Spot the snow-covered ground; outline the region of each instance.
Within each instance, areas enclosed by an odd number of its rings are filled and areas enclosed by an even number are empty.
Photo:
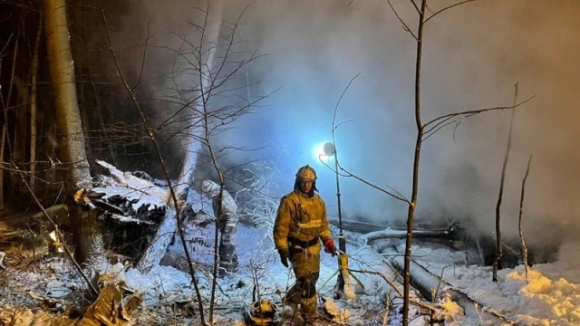
[[[580,243],[569,243],[561,247],[556,261],[552,263],[533,265],[526,280],[523,266],[498,271],[498,282],[492,282],[492,267],[479,266],[479,255],[469,250],[454,250],[442,242],[421,240],[414,243],[412,260],[427,270],[417,275],[418,281],[428,274],[444,277],[429,284],[439,296],[431,301],[422,300],[423,304],[438,308],[435,314],[441,320],[435,325],[497,325],[501,324],[570,326],[580,324]],[[365,243],[363,234],[345,232],[354,297],[334,300],[338,266],[336,258],[323,253],[318,287],[321,305],[338,310],[338,325],[401,325],[401,298],[402,286],[396,281],[400,277],[389,263],[401,258],[405,241],[382,239]],[[237,232],[236,248],[240,262],[238,272],[219,279],[217,283],[213,320],[215,325],[243,325],[243,310],[256,300],[265,298],[277,303],[294,281],[291,271],[281,264],[272,243],[268,223],[262,223],[255,227],[240,222]],[[195,291],[186,268],[177,262],[183,253],[183,244],[177,238],[168,253],[173,266],[156,266],[144,274],[129,266],[125,271],[125,281],[130,287],[143,293],[143,305],[140,313],[135,315],[134,323],[140,325],[184,325],[197,322],[200,315],[188,313],[197,309]],[[0,271],[0,312],[13,310],[17,306],[29,307],[41,305],[63,303],[86,287],[65,257],[54,256],[23,269],[9,268]],[[187,226],[188,241],[205,310],[209,307],[215,224],[200,226],[189,220]],[[429,325],[430,314],[414,305],[409,317],[413,326]],[[464,293],[470,301],[462,301],[462,308],[453,299],[452,291]],[[199,207],[193,208],[208,210],[209,204],[200,202],[198,196]],[[50,308],[54,311],[63,311],[63,306]],[[413,300],[419,300],[416,292],[412,290]],[[333,227],[333,235],[336,239],[339,232]]]
[[[445,325],[497,325],[497,319],[487,319],[484,311],[488,310],[510,322],[520,325],[580,325],[580,254],[580,244],[567,244],[560,249],[559,258],[555,263],[534,265],[529,274],[529,281],[525,280],[523,266],[498,271],[498,282],[492,282],[492,268],[474,265],[473,254],[462,250],[450,250],[444,246],[433,243],[421,242],[414,250],[414,260],[436,275],[442,275],[444,280],[437,291],[442,297],[446,289],[454,289],[463,292],[476,302],[473,307],[481,314],[461,316],[457,306],[447,301],[435,302],[425,302],[440,308],[439,314],[447,309],[448,316]],[[278,257],[272,246],[267,230],[239,224],[237,248],[240,260],[240,269],[238,273],[220,280],[217,301],[218,310],[216,320],[218,325],[231,325],[242,322],[241,308],[252,303],[255,289],[261,298],[266,298],[279,302],[282,294],[294,281],[291,272],[279,263]],[[349,267],[358,272],[353,272],[353,281],[356,285],[356,299],[334,301],[350,318],[344,321],[344,325],[400,325],[400,315],[392,314],[388,319],[385,313],[389,296],[398,297],[383,277],[393,281],[397,275],[387,262],[388,255],[380,253],[372,246],[350,241],[346,244],[349,255]],[[170,267],[160,267],[154,279],[167,292],[175,291],[186,296],[192,293],[188,275],[181,276]],[[323,253],[318,287],[320,296],[332,300],[335,292],[337,259]],[[137,274],[131,269],[127,275],[129,285],[148,291],[153,287],[140,283],[149,278]],[[430,317],[426,314],[414,314],[411,325],[428,325]],[[356,239],[358,235],[347,233],[347,239]],[[395,300],[390,307],[400,306],[400,300]],[[402,245],[400,241],[392,245],[400,250]],[[213,236],[212,232],[207,232],[208,240]],[[204,260],[202,252],[196,257]]]
[[[434,274],[443,276],[444,282],[438,292],[442,294],[447,289],[461,290],[476,302],[475,311],[490,310],[519,325],[580,325],[580,243],[571,243],[561,246],[557,262],[532,266],[526,282],[523,267],[499,270],[497,283],[491,281],[491,268],[465,264],[465,252],[448,250],[436,245],[430,246],[423,243],[414,248],[414,260],[426,267]],[[219,280],[214,313],[215,325],[243,325],[242,310],[258,296],[278,302],[285,291],[293,282],[292,273],[280,264],[266,230],[239,224],[237,247],[240,260],[239,272]],[[386,262],[386,255],[381,255],[373,247],[349,241],[347,247],[350,268],[359,271],[352,273],[356,280],[356,300],[339,300],[333,301],[348,318],[343,321],[344,325],[399,325],[401,316],[393,313],[388,319],[385,313],[389,297],[398,297],[384,278],[393,280],[396,274]],[[15,301],[22,300],[21,305],[28,306],[41,303],[22,293],[18,293],[18,289],[28,290],[37,295],[59,299],[65,297],[83,286],[73,269],[67,264],[65,259],[50,258],[43,269],[38,268],[22,270],[9,269],[2,271],[3,280],[1,306],[5,309],[15,306]],[[158,266],[144,275],[131,268],[126,271],[126,281],[128,285],[144,292],[143,314],[137,316],[137,321],[147,317],[149,326],[155,324],[153,316],[158,316],[160,310],[176,303],[182,306],[195,296],[189,274],[168,266]],[[336,282],[337,260],[323,253],[319,283],[319,295],[332,301]],[[461,316],[457,306],[449,302],[441,302],[438,306],[449,309],[446,325],[495,325],[498,321],[486,320],[484,313],[473,316]],[[208,298],[210,272],[200,268],[197,273],[204,298]],[[174,311],[168,311],[177,325],[190,323],[192,319],[186,318]],[[428,315],[413,315],[411,325],[428,325]],[[193,258],[208,262],[210,258],[199,251]],[[357,234],[347,234],[347,239],[356,239]],[[396,308],[401,302],[396,300],[391,306]],[[170,249],[177,250],[181,244],[177,243]],[[212,237],[212,231],[205,234]]]

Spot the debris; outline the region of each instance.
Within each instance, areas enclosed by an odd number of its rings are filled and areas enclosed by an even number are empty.
[[[106,273],[98,277],[98,285],[102,288],[97,299],[88,308],[78,325],[83,326],[118,325],[128,325],[131,320],[134,310],[138,308],[143,302],[141,291],[135,291],[125,284],[125,266],[121,263],[116,263],[108,269]],[[134,293],[127,297],[125,295],[130,293]]]
[[[253,302],[250,306],[245,308],[244,313],[244,319],[247,325],[254,326],[275,326],[280,325],[279,310],[278,306],[273,302],[268,299],[264,299],[262,300]]]
[[[331,298],[326,298],[320,295],[320,300],[323,302],[320,308],[322,311],[322,317],[327,320],[338,323],[346,323],[351,316],[350,311],[346,309],[342,311]]]
[[[143,301],[140,290],[126,298],[123,297],[126,292],[125,287],[121,286],[121,283],[117,284],[110,283],[104,286],[95,302],[91,304],[85,313],[78,326],[122,325],[129,325],[133,315],[133,311],[139,307]]]

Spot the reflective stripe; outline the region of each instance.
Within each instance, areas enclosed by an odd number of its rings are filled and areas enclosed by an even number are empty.
[[[317,220],[311,220],[310,222],[306,223],[297,223],[297,224],[300,229],[315,228],[321,227],[322,223],[323,222],[319,219]]]

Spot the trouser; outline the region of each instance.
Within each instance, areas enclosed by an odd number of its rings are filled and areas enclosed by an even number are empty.
[[[290,249],[290,259],[292,263],[293,271],[296,278],[296,282],[288,291],[285,297],[286,304],[295,307],[300,303],[300,311],[302,316],[305,320],[317,318],[318,298],[316,288],[316,283],[319,277],[320,259],[320,244],[316,244],[305,249],[295,246]]]
[[[235,244],[237,225],[238,220],[237,216],[227,215],[219,220],[220,237],[219,250],[219,258],[220,270],[227,272],[233,272],[237,271],[238,263],[238,259],[235,248]]]

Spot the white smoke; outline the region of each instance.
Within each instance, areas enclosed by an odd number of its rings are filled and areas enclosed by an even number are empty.
[[[336,200],[334,175],[312,157],[312,147],[331,138],[333,112],[340,95],[353,76],[360,74],[346,93],[337,112],[337,122],[345,122],[335,131],[340,162],[349,170],[379,186],[393,188],[410,197],[412,162],[416,131],[414,123],[414,92],[415,40],[404,29],[385,1],[373,0],[296,0],[292,1],[254,1],[247,9],[239,35],[242,46],[268,55],[252,66],[248,76],[260,85],[252,88],[252,95],[265,94],[282,87],[266,101],[268,105],[257,114],[240,118],[236,128],[223,135],[219,143],[253,147],[276,144],[266,150],[240,154],[239,159],[276,157],[278,166],[287,178],[278,182],[290,192],[295,172],[303,164],[317,165],[319,174],[318,187],[331,208]],[[550,238],[546,226],[569,230],[571,235],[580,228],[577,206],[580,154],[575,143],[578,117],[576,89],[580,77],[575,36],[580,28],[578,17],[580,3],[572,0],[560,0],[557,6],[549,0],[478,1],[457,7],[430,20],[426,27],[423,53],[422,116],[425,122],[442,114],[490,107],[511,105],[514,99],[514,84],[519,83],[519,101],[537,95],[534,99],[517,110],[503,203],[503,228],[515,235],[522,179],[530,155],[534,156],[526,190],[524,224],[531,237],[542,241]],[[493,231],[502,165],[507,143],[510,112],[504,111],[458,119],[459,125],[446,127],[425,142],[421,165],[418,217],[424,219],[469,219],[485,232]],[[341,178],[343,210],[350,215],[362,214],[381,222],[406,216],[407,206],[353,179]],[[150,18],[158,33],[175,28],[191,16],[191,1],[165,1],[161,12],[156,1],[142,1],[140,21]],[[416,27],[416,15],[410,1],[392,1],[411,29]],[[225,16],[235,17],[249,2],[225,1]],[[433,13],[444,5],[439,2],[431,1]]]

